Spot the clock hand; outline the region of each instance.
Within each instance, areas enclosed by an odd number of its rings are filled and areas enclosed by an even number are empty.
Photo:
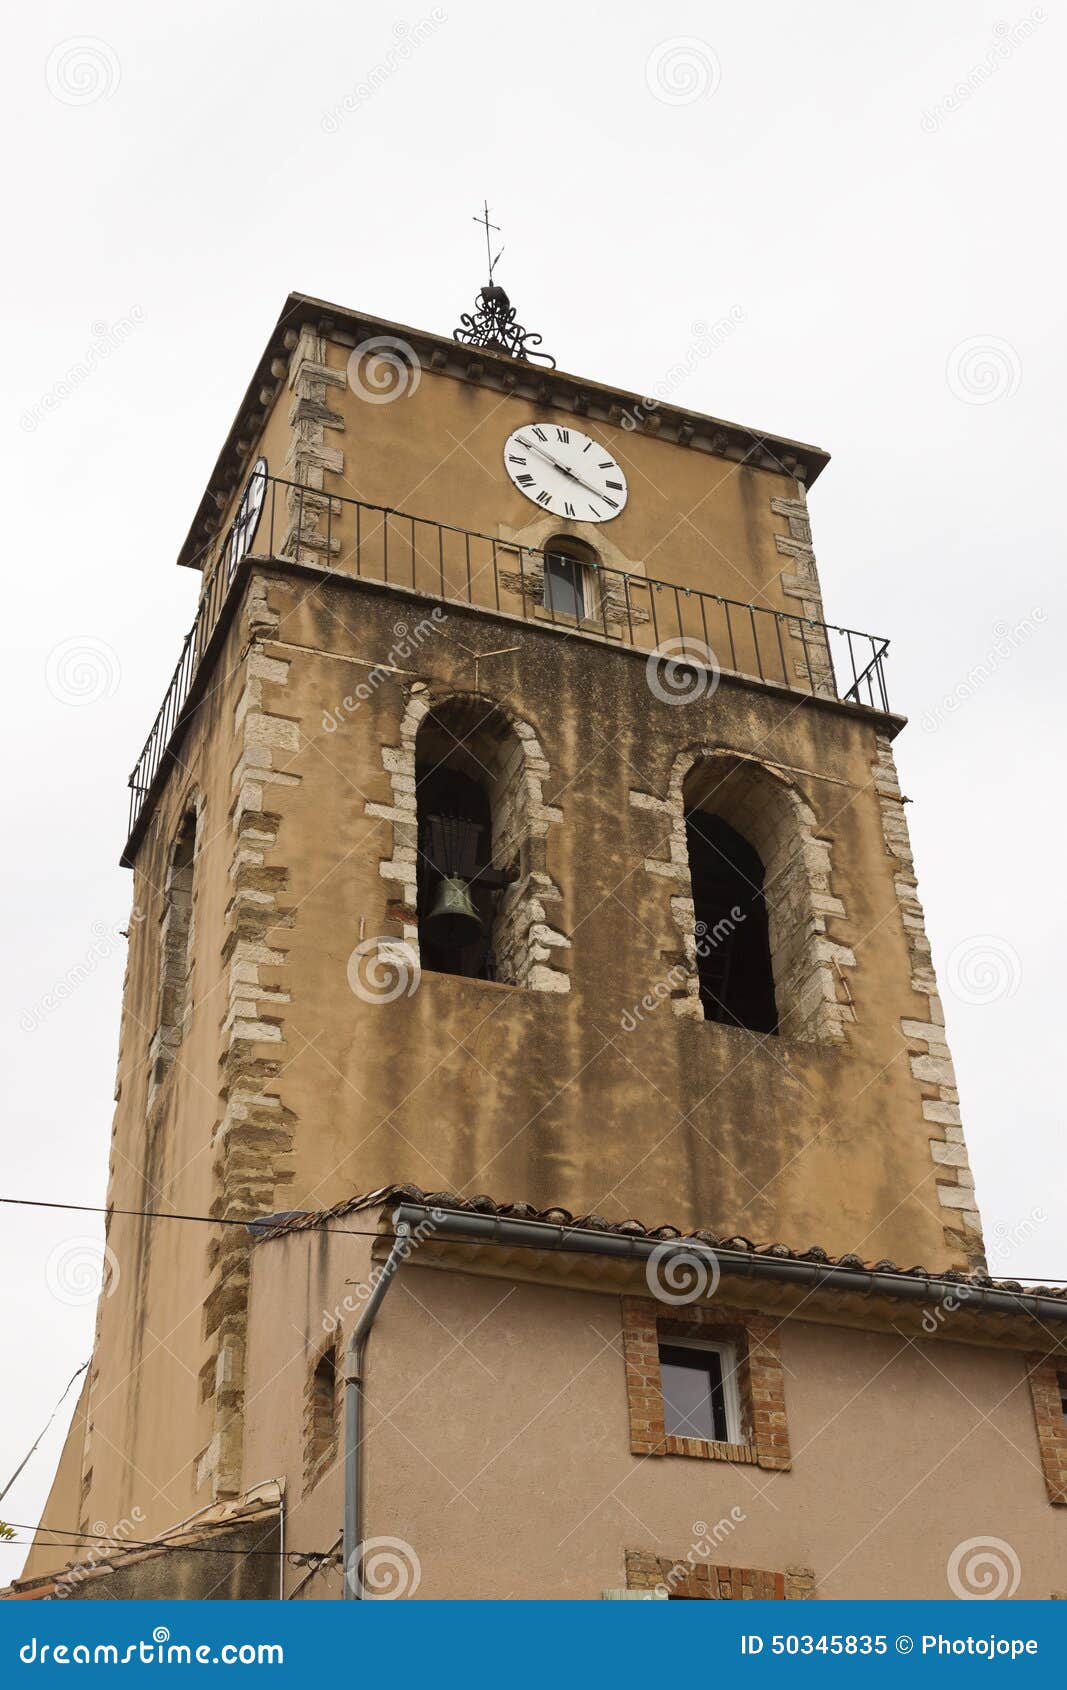
[[[542,457],[555,468],[582,487],[589,493],[595,497],[604,499],[605,495],[586,481],[573,470],[548,453],[538,446],[532,445],[528,449],[532,450]]]
[[[527,448],[533,451],[542,457],[554,467],[565,475],[572,476],[574,473],[558,460],[538,446],[532,445]]]

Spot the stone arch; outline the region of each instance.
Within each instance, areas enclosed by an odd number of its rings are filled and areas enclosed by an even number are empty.
[[[817,835],[815,813],[788,773],[751,755],[713,746],[693,746],[675,757],[665,799],[631,791],[631,804],[661,814],[667,826],[668,860],[646,858],[645,869],[675,881],[678,890],[671,897],[671,913],[682,938],[685,959],[681,987],[673,1002],[676,1014],[703,1020],[685,817],[695,807],[720,817],[755,849],[764,865],[764,885],[779,1034],[786,1038],[835,1043],[845,1039],[847,1024],[855,1019],[851,995],[842,970],[856,967],[854,953],[828,936],[828,918],[846,914],[841,900],[831,891],[831,842]]]
[[[501,895],[493,932],[499,979],[506,984],[559,993],[570,990],[570,975],[553,960],[558,951],[571,945],[568,936],[549,921],[547,906],[560,905],[563,897],[547,869],[547,839],[550,828],[563,822],[562,810],[544,802],[544,784],[551,771],[535,729],[497,701],[481,693],[452,690],[433,695],[427,690],[411,691],[400,724],[400,745],[382,748],[382,760],[392,787],[392,805],[365,804],[365,811],[393,824],[392,854],[379,864],[381,876],[397,885],[387,913],[400,923],[403,945],[418,957],[418,807],[416,789],[416,754],[419,735],[446,721],[448,733],[471,743],[488,775],[493,814],[492,859],[494,866],[513,870],[515,877]],[[384,961],[396,957],[396,944],[383,938],[378,951]]]

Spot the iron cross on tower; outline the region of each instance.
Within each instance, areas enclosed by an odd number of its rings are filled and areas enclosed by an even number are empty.
[[[488,285],[493,286],[493,274],[495,267],[503,253],[503,246],[494,258],[491,251],[490,231],[500,232],[499,226],[491,224],[489,220],[489,210],[487,202],[483,201],[483,212],[481,216],[474,216],[474,221],[484,224],[487,254],[488,270]]]

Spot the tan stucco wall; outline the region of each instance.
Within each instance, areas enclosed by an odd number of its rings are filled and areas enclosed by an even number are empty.
[[[874,729],[853,718],[723,683],[714,698],[680,709],[650,696],[641,659],[537,629],[509,629],[514,651],[485,665],[481,687],[534,728],[551,770],[544,796],[564,813],[547,837],[548,871],[564,896],[552,918],[573,940],[555,960],[571,972],[571,993],[557,996],[425,974],[417,992],[391,1003],[363,1002],[348,988],[346,962],[362,938],[400,931],[387,909],[397,892],[378,867],[392,852],[392,824],[365,812],[392,799],[381,748],[397,747],[407,676],[386,680],[330,734],[321,723],[367,673],[345,659],[381,660],[395,641],[396,600],[333,582],[315,591],[280,579],[270,589],[290,665],[285,688],[268,689],[266,707],[300,724],[299,785],[278,790],[271,802],[282,818],[274,860],[288,869],[287,967],[272,979],[292,995],[281,1015],[284,1077],[278,1089],[298,1122],[292,1201],[321,1204],[400,1178],[420,1184],[660,1219],[936,1264],[946,1257],[925,1128],[898,1023],[916,1007],[870,770]],[[849,979],[858,1019],[844,1047],[760,1039],[744,1031],[679,1020],[665,1003],[626,1036],[620,1019],[666,972],[681,943],[670,910],[671,882],[644,869],[644,859],[667,854],[660,819],[630,806],[632,788],[663,795],[678,752],[704,744],[732,746],[807,772],[792,777],[833,845],[834,890],[848,912],[831,929],[858,957]],[[500,627],[455,611],[410,663],[437,695],[471,686],[473,665],[464,648],[493,649]]]
[[[421,1562],[420,1598],[594,1598],[625,1583],[623,1552],[631,1547],[682,1560],[695,1540],[694,1522],[714,1523],[743,1512],[710,1559],[722,1564],[773,1570],[810,1566],[821,1598],[949,1598],[945,1565],[964,1540],[993,1535],[1009,1543],[1022,1563],[1018,1598],[1048,1598],[1067,1573],[1067,1513],[1047,1503],[1022,1353],[789,1320],[780,1326],[793,1469],[780,1475],[718,1462],[630,1455],[618,1294],[538,1286],[410,1265],[403,1266],[383,1305],[367,1351],[364,1536],[402,1538]],[[302,1499],[300,1409],[309,1359],[323,1339],[322,1317],[341,1307],[342,1335],[352,1328],[368,1268],[367,1239],[307,1235],[263,1244],[255,1252],[249,1354],[249,1457],[262,1465],[269,1451],[285,1465],[290,1542],[329,1548],[343,1518],[340,1464]],[[373,1215],[363,1211],[336,1224],[371,1228]],[[337,1577],[316,1583],[318,1596],[337,1596]]]
[[[330,404],[344,420],[343,431],[326,435],[331,445],[344,445],[344,472],[327,476],[327,486],[341,495],[466,529],[537,546],[552,534],[571,532],[595,544],[607,565],[736,599],[790,607],[778,584],[783,561],[774,544],[774,533],[787,533],[786,524],[771,511],[770,498],[795,495],[791,477],[680,447],[650,434],[582,417],[425,368],[390,406],[371,405],[346,386],[330,390]],[[599,526],[546,517],[512,485],[504,470],[503,450],[510,433],[534,420],[580,430],[602,442],[626,473],[630,497],[621,515]],[[340,567],[345,567],[355,548],[354,516],[345,512],[336,531],[342,543]],[[328,367],[345,372],[349,349],[331,342],[327,347]]]

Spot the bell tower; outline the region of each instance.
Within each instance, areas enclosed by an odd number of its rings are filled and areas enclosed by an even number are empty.
[[[109,1190],[108,1246],[122,1270],[101,1307],[92,1373],[58,1485],[57,1518],[121,1520],[136,1501],[153,1532],[247,1492],[246,1429],[258,1409],[246,1395],[250,1223],[278,1212],[323,1210],[388,1186],[565,1211],[600,1224],[640,1220],[863,1260],[963,1270],[981,1260],[981,1229],[892,749],[904,722],[887,694],[886,639],[835,625],[824,608],[812,544],[808,494],[829,460],[821,449],[559,371],[492,277],[453,336],[437,336],[293,293],[273,328],[177,561],[200,575],[197,616],[133,776],[126,847],[139,921],[131,925]],[[150,1212],[208,1217],[164,1231]]]

